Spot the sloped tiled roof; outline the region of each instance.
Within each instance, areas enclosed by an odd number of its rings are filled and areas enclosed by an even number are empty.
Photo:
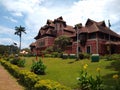
[[[120,35],[119,35],[106,26],[104,21],[98,22],[96,22],[92,20],[88,19],[85,26],[86,27],[86,31],[89,33],[98,32],[100,32],[112,35],[113,36],[119,37],[120,39]]]
[[[88,29],[85,27],[81,27],[79,31],[79,33],[88,33]]]
[[[73,26],[67,25],[64,29],[64,30],[72,32],[75,32],[75,28],[74,30]]]
[[[63,22],[64,26],[63,30],[70,32],[73,32],[74,34],[75,30],[72,26],[68,25],[65,24],[67,23],[63,20],[62,16],[60,17],[59,17],[53,21],[48,19],[46,23],[47,24],[40,28],[38,35],[34,38],[36,39],[39,39],[40,36],[47,34],[51,34],[53,32],[50,30],[54,30],[55,26],[55,22],[60,22],[58,21]],[[52,29],[50,29],[51,26]]]

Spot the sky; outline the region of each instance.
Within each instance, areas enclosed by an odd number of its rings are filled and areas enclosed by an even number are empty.
[[[104,20],[107,26],[108,26],[108,20],[110,20],[111,25],[111,29],[117,33],[120,34],[120,0],[0,0],[0,44],[7,45],[11,45],[15,42],[19,47],[19,36],[15,35],[14,34],[15,30],[15,26],[20,26],[25,27],[26,31],[27,34],[22,33],[22,48],[29,48],[29,46],[32,42],[36,42],[35,41],[34,37],[38,34],[40,28],[46,24],[47,20],[48,19],[53,20],[61,16],[63,17],[67,24],[68,25],[74,26],[75,24],[82,23],[83,25],[84,26],[88,18],[98,22]]]

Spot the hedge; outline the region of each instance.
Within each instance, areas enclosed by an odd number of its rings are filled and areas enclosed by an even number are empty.
[[[59,83],[52,80],[47,80],[49,79],[45,80],[41,80],[39,81],[35,84],[35,88],[33,89],[38,90],[72,90],[69,88],[64,86]]]
[[[39,76],[38,76],[32,72],[22,69],[17,66],[12,64],[7,61],[3,60],[0,60],[0,62],[12,75],[16,78],[17,78],[18,81],[29,90],[72,90],[68,87],[64,86],[59,83],[52,80],[41,80]]]

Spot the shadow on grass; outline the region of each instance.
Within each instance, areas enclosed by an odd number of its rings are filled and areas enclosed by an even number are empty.
[[[68,62],[68,64],[71,64],[79,61],[81,60],[76,60]]]
[[[120,84],[120,59],[117,60],[112,60],[113,62],[111,62],[111,65],[108,66],[106,66],[107,69],[111,69],[118,72],[117,73],[107,74],[107,75],[103,76],[103,81],[105,86],[104,88],[105,88],[105,90],[120,90],[120,85],[118,86],[118,89],[116,89],[116,86],[117,84]],[[117,80],[113,79],[113,75],[118,74],[119,75],[119,78]],[[115,82],[118,81],[118,82]],[[116,83],[118,83],[116,84]]]

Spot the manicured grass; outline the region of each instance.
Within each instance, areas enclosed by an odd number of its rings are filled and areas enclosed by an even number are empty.
[[[46,75],[40,75],[41,79],[49,79],[57,81],[64,85],[68,86],[72,88],[74,88],[78,87],[78,86],[77,82],[78,83],[77,79],[76,79],[79,75],[80,70],[82,69],[84,64],[88,64],[88,68],[87,69],[88,73],[94,76],[97,74],[98,74],[96,70],[98,67],[101,69],[101,76],[102,76],[104,80],[104,84],[108,84],[107,85],[105,90],[114,90],[112,86],[114,85],[113,82],[114,80],[112,79],[112,75],[118,72],[114,70],[114,67],[109,68],[109,67],[113,61],[100,60],[99,62],[90,62],[92,61],[85,59],[87,60],[82,60],[76,61],[73,59],[68,59],[66,60],[58,58],[44,58],[42,59],[43,63],[47,66],[46,73]],[[30,57],[32,58],[26,58],[26,64],[25,68],[29,71],[32,64],[32,60],[35,60],[35,57]],[[111,86],[111,88],[107,88],[109,87],[110,84]]]

